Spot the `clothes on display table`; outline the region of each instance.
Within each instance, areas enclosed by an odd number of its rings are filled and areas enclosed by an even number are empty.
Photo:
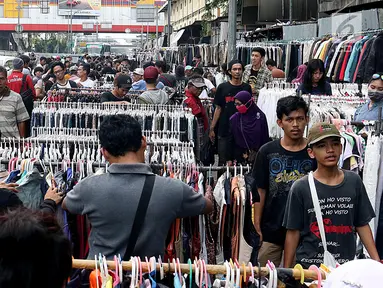
[[[368,83],[373,74],[383,70],[383,53],[383,32],[382,32],[375,36],[371,35],[361,36],[363,35],[356,35],[346,36],[342,38],[332,37],[326,37],[313,42],[310,54],[310,59],[321,59],[325,64],[327,73],[326,76],[334,82],[351,82]]]

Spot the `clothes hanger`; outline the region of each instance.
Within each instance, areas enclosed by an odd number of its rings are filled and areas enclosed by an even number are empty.
[[[317,284],[318,282],[317,286],[318,288],[322,287],[322,277],[320,269],[315,265],[311,265],[309,268],[309,270],[314,271],[317,273]]]
[[[301,275],[300,282],[302,284],[304,283],[305,277],[303,268],[300,264],[296,264],[294,267],[294,269],[296,269],[300,270]]]

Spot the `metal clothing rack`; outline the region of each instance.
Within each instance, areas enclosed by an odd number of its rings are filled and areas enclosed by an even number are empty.
[[[318,272],[313,270],[301,269],[281,268],[277,268],[277,271],[292,275],[296,280],[300,280],[303,272],[305,279],[318,280]],[[241,265],[239,267],[242,276],[246,272],[247,275],[252,275],[253,272],[255,277],[264,277],[269,275],[269,269],[265,267],[252,267],[252,268]],[[95,260],[85,260],[73,259],[72,264],[72,268],[79,269],[86,269],[91,270],[95,269]],[[206,265],[206,272],[211,275],[226,274],[228,268],[224,265]],[[186,273],[194,272],[196,268],[194,264],[179,264],[182,273]],[[175,272],[176,266],[178,271],[178,264],[175,266],[173,263],[163,263],[163,271],[166,273],[171,273]],[[132,271],[132,262],[122,261],[122,267],[124,271]],[[116,263],[113,261],[106,261],[108,268],[115,270],[116,268]],[[161,269],[161,265],[157,263],[156,268],[157,272]],[[321,273],[322,279],[326,279],[326,275],[322,270]],[[142,270],[146,272],[147,270],[146,264],[144,264]],[[140,263],[145,263],[144,261]]]

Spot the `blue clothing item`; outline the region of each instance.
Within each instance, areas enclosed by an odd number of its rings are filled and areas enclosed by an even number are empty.
[[[146,83],[144,80],[140,80],[134,83],[133,83],[131,88],[130,91],[145,91],[147,90]],[[159,82],[156,87],[158,89],[163,89],[165,87],[163,83],[161,82]]]
[[[325,86],[323,91],[320,87],[312,87],[312,90],[310,91],[306,90],[306,89],[303,83],[298,87],[297,92],[298,94],[301,90],[302,91],[302,95],[308,95],[306,94],[317,95],[327,95],[331,96],[332,94],[332,90],[331,85],[327,82],[325,82]]]
[[[28,172],[26,176],[19,180],[18,194],[17,194],[23,203],[25,207],[35,210],[39,209],[39,207],[43,201],[43,195],[40,188],[40,184],[42,180],[42,177],[36,167],[32,172]]]
[[[378,118],[379,108],[382,107],[383,107],[383,101],[379,102],[373,104],[371,108],[369,108],[370,100],[368,103],[364,104],[358,108],[357,109],[354,116],[354,121],[360,122],[366,120],[366,121],[370,121],[379,120]]]
[[[20,170],[15,170],[11,172],[5,182],[7,184],[12,183],[14,183],[20,178],[16,176],[20,173]]]
[[[364,44],[369,38],[368,36],[367,36],[362,39],[356,42],[354,46],[349,60],[346,68],[345,73],[344,81],[347,82],[352,82],[351,79],[353,78],[358,62],[360,54]]]

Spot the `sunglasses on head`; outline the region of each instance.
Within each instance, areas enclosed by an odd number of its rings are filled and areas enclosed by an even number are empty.
[[[378,74],[373,74],[372,79],[374,80],[381,79],[383,82],[383,74],[380,74],[376,73]]]

